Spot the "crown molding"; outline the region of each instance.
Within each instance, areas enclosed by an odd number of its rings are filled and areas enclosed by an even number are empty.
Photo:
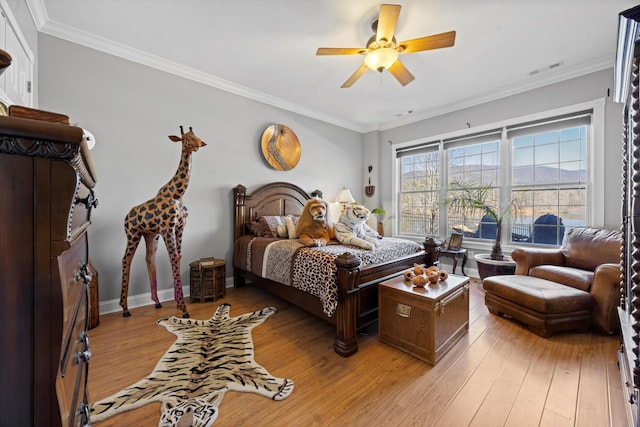
[[[610,56],[593,61],[551,72],[542,73],[531,80],[517,82],[506,86],[498,90],[489,92],[479,96],[466,99],[460,102],[447,105],[443,107],[422,112],[418,114],[387,122],[379,127],[378,131],[384,131],[421,121],[475,106],[546,86],[607,69],[613,67],[615,58]]]
[[[234,83],[209,74],[124,45],[65,25],[49,19],[42,0],[27,0],[30,12],[39,32],[87,47],[187,79],[275,107],[360,133],[364,133],[368,130],[349,122],[312,110],[300,105]]]
[[[26,0],[27,6],[31,15],[33,21],[38,31],[39,31],[49,19],[48,14],[44,5],[44,0]]]

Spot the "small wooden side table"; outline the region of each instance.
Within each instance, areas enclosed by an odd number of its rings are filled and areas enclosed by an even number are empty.
[[[457,261],[459,257],[462,259],[461,270],[463,275],[467,276],[464,271],[464,267],[466,263],[467,259],[467,250],[463,248],[456,250],[449,250],[441,249],[437,250],[436,261],[438,261],[441,256],[451,258],[453,259],[453,266],[452,273],[455,274],[457,266]]]
[[[190,263],[190,302],[203,302],[207,299],[214,301],[225,296],[226,291],[225,280],[226,276],[224,260],[211,257],[212,258],[204,258]]]

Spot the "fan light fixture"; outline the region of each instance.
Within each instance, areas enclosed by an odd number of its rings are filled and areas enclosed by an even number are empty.
[[[394,49],[387,47],[371,50],[364,58],[364,63],[369,69],[380,72],[384,70],[389,68],[398,58],[398,52]]]
[[[453,31],[397,42],[394,34],[402,5],[392,4],[381,4],[377,19],[372,22],[372,29],[374,33],[369,39],[364,48],[329,48],[321,47],[317,49],[316,55],[365,55],[363,62],[357,70],[342,84],[341,89],[350,87],[369,70],[381,72],[387,70],[403,87],[412,82],[415,78],[399,59],[399,54],[405,54],[450,47],[454,45],[457,32]]]

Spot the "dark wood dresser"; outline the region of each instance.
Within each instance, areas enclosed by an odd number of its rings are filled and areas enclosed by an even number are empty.
[[[621,258],[621,298],[618,310],[621,329],[621,343],[618,355],[618,362],[625,398],[625,406],[629,425],[638,427],[640,423],[640,184],[640,5],[619,13],[616,59],[614,71],[614,101],[624,104],[622,142],[622,179],[621,228],[623,239]]]
[[[97,205],[93,190],[96,179],[81,128],[43,120],[2,116],[0,120],[0,265],[0,346],[0,391],[0,424],[10,426],[74,426],[88,424],[88,414],[86,388],[90,350],[86,331],[88,318],[88,287],[92,281],[92,268],[89,264],[87,232],[92,208]]]

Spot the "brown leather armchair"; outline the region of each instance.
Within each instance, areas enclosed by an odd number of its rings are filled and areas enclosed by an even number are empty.
[[[620,299],[620,255],[622,240],[620,231],[585,227],[578,227],[568,231],[563,241],[563,247],[554,249],[532,248],[522,248],[514,250],[511,255],[516,264],[515,276],[496,276],[485,279],[483,283],[485,290],[485,302],[490,311],[496,314],[507,314],[528,324],[533,331],[545,337],[556,331],[574,329],[585,330],[592,326],[605,333],[613,333],[619,330],[617,309]]]

